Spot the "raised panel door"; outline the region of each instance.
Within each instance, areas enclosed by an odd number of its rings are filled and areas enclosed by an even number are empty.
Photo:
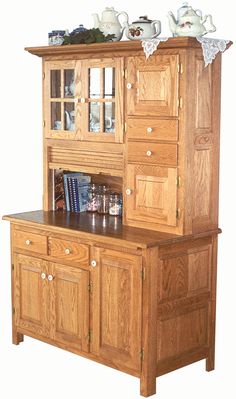
[[[48,305],[49,303],[47,287],[47,263],[43,260],[32,257],[16,254],[14,258],[14,283],[15,281],[14,291],[15,324],[18,327],[43,336],[49,336],[48,321]]]
[[[161,167],[145,165],[137,165],[129,164],[127,168],[126,185],[126,219],[129,220],[139,221],[144,223],[147,222],[171,226],[176,226],[177,218],[176,219],[177,196],[177,168]]]
[[[141,309],[142,287],[141,271],[142,269],[141,257],[122,253],[116,251],[99,249],[93,249],[93,257],[97,263],[92,272],[93,290],[93,308],[92,329],[93,333],[91,347],[92,352],[104,359],[108,359],[119,368],[123,367],[135,370],[139,370],[141,365],[140,353],[141,347]]]
[[[153,116],[161,116],[178,117],[178,103],[179,81],[179,71],[178,73],[179,55],[169,54],[167,55],[154,55],[147,60],[146,60],[144,56],[136,57],[129,57],[127,65],[127,115]]]
[[[50,294],[50,335],[52,339],[83,351],[88,351],[89,343],[89,272],[78,268],[73,268],[55,263],[50,263],[51,282],[49,282]]]

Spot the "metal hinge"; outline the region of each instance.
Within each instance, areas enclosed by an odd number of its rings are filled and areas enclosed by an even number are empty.
[[[88,285],[88,290],[91,294],[92,292],[93,284],[91,280]]]
[[[13,307],[12,310],[13,316],[15,313],[15,307]]]
[[[12,271],[14,271],[14,264],[12,264],[11,267],[12,267]]]
[[[46,126],[45,119],[43,122],[43,127],[45,127]]]
[[[127,130],[127,123],[125,121],[124,126],[124,131],[126,134]]]
[[[179,188],[181,185],[181,177],[179,176],[177,176],[176,183],[177,187]]]
[[[43,72],[43,81],[45,78],[45,72]]]
[[[124,79],[127,79],[127,69],[124,69],[123,71],[123,75]]]
[[[144,267],[141,271],[141,279],[144,280],[145,280],[145,269]]]
[[[144,359],[144,350],[145,349],[141,348],[140,353],[140,358],[142,362]]]
[[[181,96],[178,100],[178,106],[181,110],[183,106],[183,100]]]
[[[93,342],[92,341],[92,330],[89,330],[88,337],[89,343]]]
[[[180,219],[181,215],[181,210],[178,208],[176,211],[176,218],[179,219]]]
[[[184,64],[180,63],[178,65],[178,71],[181,75],[183,72],[183,65]]]

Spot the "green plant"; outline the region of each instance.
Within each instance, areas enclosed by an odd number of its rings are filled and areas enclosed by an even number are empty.
[[[116,37],[115,36],[114,34],[110,34],[105,36],[102,31],[101,31],[97,28],[93,28],[80,33],[72,34],[68,35],[70,36],[65,36],[64,39],[63,45],[76,44],[85,44],[98,43],[112,41],[112,39]]]

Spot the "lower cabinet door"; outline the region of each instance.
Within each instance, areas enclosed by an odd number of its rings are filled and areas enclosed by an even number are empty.
[[[48,309],[49,301],[47,287],[47,263],[43,260],[28,256],[16,254],[14,258],[14,296],[15,322],[16,326],[38,335],[45,336],[49,336],[48,319]]]
[[[139,221],[141,225],[145,226],[145,222],[165,225],[170,226],[176,226],[177,222],[176,216],[177,200],[177,168],[167,167],[162,167],[147,165],[139,165],[129,164],[127,169],[126,188],[126,216],[127,220]]]
[[[94,248],[92,255],[92,280],[93,284],[92,299],[92,332],[91,351],[96,354],[102,359],[105,359],[119,369],[126,368],[136,370],[140,370],[141,364],[140,356],[141,344],[141,313],[142,281],[141,274],[142,266],[141,257],[110,250]]]
[[[69,348],[74,348],[88,352],[89,344],[89,272],[78,268],[74,268],[54,263],[50,263],[50,280],[49,284],[50,292],[50,335],[53,340],[63,343]]]

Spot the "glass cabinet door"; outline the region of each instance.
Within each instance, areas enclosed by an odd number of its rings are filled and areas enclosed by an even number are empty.
[[[45,136],[50,138],[75,139],[76,133],[75,108],[76,85],[75,84],[75,62],[71,61],[65,62],[58,61],[52,63],[50,62],[46,63],[45,72],[45,91],[44,95],[45,111]]]
[[[82,123],[80,133],[80,138],[84,140],[111,142],[123,142],[123,127],[122,123],[123,115],[123,106],[122,108],[123,95],[122,90],[123,78],[122,74],[123,70],[123,59],[92,60],[86,60],[82,62],[82,98],[78,98],[78,105],[82,119]]]

